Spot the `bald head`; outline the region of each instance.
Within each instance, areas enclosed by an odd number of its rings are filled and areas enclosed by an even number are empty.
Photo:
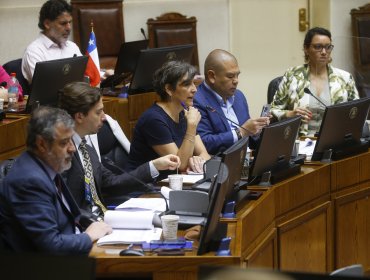
[[[204,72],[207,77],[207,73],[211,70],[217,72],[223,71],[225,67],[225,63],[230,62],[237,64],[237,61],[234,55],[224,50],[220,49],[216,49],[212,51],[211,51],[207,57],[205,61],[204,68]]]
[[[224,50],[219,49],[215,49],[206,57],[204,68],[205,80],[209,87],[218,94],[225,100],[230,97],[234,95],[236,89],[238,84],[238,77],[240,72],[236,58],[230,53]]]

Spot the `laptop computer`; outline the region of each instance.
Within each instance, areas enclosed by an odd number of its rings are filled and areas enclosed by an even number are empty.
[[[135,70],[128,90],[128,94],[132,94],[148,92],[153,91],[152,78],[154,72],[162,66],[166,62],[172,60],[178,60],[190,63],[193,54],[194,44],[190,44],[186,45],[181,45],[166,47],[141,50],[139,56]]]
[[[31,112],[32,108],[42,105],[57,106],[58,100],[58,91],[63,88],[67,84],[76,81],[83,81],[88,58],[87,56],[80,56],[68,58],[39,62],[36,63],[35,69],[32,81],[31,88],[27,102],[26,107],[14,113],[27,113]]]
[[[110,87],[112,88],[121,83],[125,77],[134,72],[139,56],[140,50],[147,49],[149,40],[137,40],[139,41],[125,42],[121,45],[117,60],[115,67],[114,75],[108,77],[103,81],[101,82],[100,87],[103,88]]]

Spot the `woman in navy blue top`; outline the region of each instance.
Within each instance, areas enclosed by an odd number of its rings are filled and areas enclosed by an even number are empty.
[[[158,68],[153,77],[153,84],[155,89],[161,100],[148,109],[140,118],[135,127],[134,134],[130,149],[130,169],[133,169],[145,162],[152,160],[160,156],[171,154],[177,154],[181,159],[180,171],[186,171],[203,172],[203,163],[210,158],[200,137],[196,133],[197,126],[200,120],[201,116],[198,110],[193,107],[193,99],[196,92],[196,87],[193,81],[196,72],[196,68],[187,63],[176,61],[166,62],[159,70]]]

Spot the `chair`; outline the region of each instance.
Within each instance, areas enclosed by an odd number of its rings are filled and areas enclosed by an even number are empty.
[[[330,273],[330,276],[350,276],[359,277],[364,276],[364,272],[363,267],[361,264],[355,264],[353,265],[352,265],[340,268]]]
[[[120,174],[127,169],[128,161],[128,152],[124,149],[115,136],[107,121],[103,121],[103,125],[97,134],[100,152],[101,158],[103,165],[109,169],[116,174]]]
[[[15,74],[16,72],[16,77],[22,87],[23,91],[23,94],[29,94],[30,90],[30,86],[28,82],[24,77],[22,71],[22,58],[18,58],[20,59],[13,60],[8,62],[3,65],[3,67],[5,70],[9,75],[14,72]]]
[[[91,31],[91,21],[93,23],[100,63],[101,68],[105,68],[114,69],[121,45],[124,41],[123,10],[122,0],[92,1],[94,0],[72,0],[71,4],[73,8],[72,12],[73,24],[73,38],[75,43],[79,46],[82,53],[86,52]]]
[[[101,162],[105,168],[109,169],[113,173],[118,175],[123,173],[128,166],[128,152],[124,149],[115,136],[110,126],[107,121],[103,121],[103,125],[100,129],[97,134],[98,141],[101,158]],[[107,190],[103,195],[104,200],[107,205],[118,205],[131,198],[130,196],[126,195],[120,195],[116,193]]]
[[[149,48],[153,48],[164,47],[168,46],[190,44],[194,44],[194,50],[191,62],[191,64],[199,68],[198,50],[197,46],[196,23],[197,21],[195,17],[188,18],[184,15],[174,12],[163,14],[155,19],[151,18],[147,20],[148,31],[149,41]]]
[[[267,96],[267,103],[270,104],[272,103],[273,99],[275,94],[278,89],[280,83],[283,77],[281,76],[275,78],[269,83],[268,87]]]

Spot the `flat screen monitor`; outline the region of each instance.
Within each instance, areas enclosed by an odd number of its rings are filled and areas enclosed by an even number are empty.
[[[361,141],[363,127],[368,114],[370,103],[370,97],[367,97],[326,107],[320,128],[317,141],[314,150],[311,160],[315,161],[325,159],[326,157],[335,160],[360,153],[368,150],[368,144]]]
[[[268,174],[270,181],[274,183],[300,172],[299,166],[293,165],[290,164],[291,156],[295,141],[297,138],[298,130],[302,119],[298,116],[291,118],[279,122],[273,123],[263,129],[260,138],[253,161],[251,165],[248,180],[250,184],[257,183],[266,174]]]
[[[28,110],[33,107],[36,102],[41,105],[57,106],[58,100],[58,90],[62,89],[66,84],[77,81],[83,81],[88,57],[86,56],[79,56],[75,57],[41,62],[37,62],[32,80],[31,89],[27,103],[27,108]]]
[[[248,143],[249,137],[243,137],[222,153],[221,158],[222,158],[221,162],[225,164],[228,168],[228,176],[226,184],[227,189],[226,192],[226,198],[227,200],[231,199],[235,193],[239,191],[240,183],[241,176],[244,165]]]
[[[227,181],[229,171],[225,164],[221,163],[218,173],[215,178],[215,181],[209,193],[210,198],[206,221],[202,228],[198,248],[197,255],[201,255],[209,251],[214,250],[214,245],[218,243],[221,238],[219,235],[219,221],[222,210],[224,203],[226,194],[228,179]]]
[[[141,50],[139,56],[133,76],[129,88],[128,93],[131,94],[153,91],[153,86],[152,81],[154,72],[162,66],[166,62],[172,60],[177,60],[186,62],[190,63],[192,57],[194,46],[192,43],[187,45],[181,45],[166,47]]]
[[[117,60],[115,67],[114,75],[108,77],[100,83],[100,87],[103,88],[109,87],[113,88],[117,85],[121,83],[126,77],[132,76],[136,66],[139,57],[140,51],[146,49],[148,46],[148,40],[137,40],[139,41],[125,42],[121,45]]]

